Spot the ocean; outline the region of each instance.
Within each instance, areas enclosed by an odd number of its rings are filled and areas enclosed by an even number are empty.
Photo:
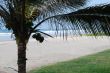
[[[4,30],[0,30],[0,42],[3,41],[8,41],[13,40],[11,37],[11,31],[10,31],[3,29]]]
[[[7,30],[0,30],[0,42],[3,41],[13,41],[14,39],[12,36],[12,32]],[[55,36],[56,32],[54,31],[45,30],[41,31],[44,32],[50,35]],[[44,35],[42,35],[45,37],[48,37]]]
[[[12,32],[7,30],[0,30],[0,42],[3,41],[13,41],[14,39],[12,36]],[[61,29],[59,32],[57,32],[54,30],[48,31],[50,30],[41,30],[41,31],[50,35],[54,37],[59,36],[63,36],[63,32],[64,33]],[[66,36],[70,35],[78,35],[79,33],[79,31],[74,31],[70,30],[66,32],[65,31],[65,36],[68,35]],[[84,34],[86,33],[82,30],[80,30],[81,35],[82,34]],[[48,37],[49,36],[43,35],[44,37]],[[73,32],[74,32],[74,33],[73,34]],[[76,33],[77,33],[78,34],[76,34]]]
[[[11,33],[0,33],[0,42],[3,41],[8,41],[13,40],[11,37]]]

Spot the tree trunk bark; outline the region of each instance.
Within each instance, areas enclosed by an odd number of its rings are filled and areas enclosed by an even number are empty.
[[[18,45],[18,73],[26,73],[26,59],[27,61],[26,56],[26,44],[24,40],[23,42],[19,42]]]

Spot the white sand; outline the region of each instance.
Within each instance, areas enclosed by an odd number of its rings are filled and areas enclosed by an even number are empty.
[[[77,58],[81,56],[85,56],[86,55],[91,54],[102,51],[108,49],[110,49],[110,38],[105,37],[96,39],[91,37],[75,37],[72,39],[73,38],[68,38],[68,40],[64,40],[59,38],[45,38],[47,39],[43,42],[45,43],[40,44],[36,41],[34,40],[30,40],[30,41],[27,47],[27,59],[28,57],[27,64],[27,70],[30,70],[36,67],[40,67],[46,65],[58,62],[69,60]],[[18,69],[17,68],[17,49],[15,41],[7,41],[3,42],[0,42],[0,73],[17,73],[10,68]],[[3,71],[5,72],[2,72]]]

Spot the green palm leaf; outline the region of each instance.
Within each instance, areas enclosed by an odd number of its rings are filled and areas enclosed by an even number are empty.
[[[58,6],[70,6],[75,8],[77,8],[84,5],[85,4],[86,0],[27,0],[27,4],[34,5],[35,6],[35,5],[37,6],[40,7],[40,6],[46,6],[47,8],[48,6],[52,6],[53,7],[53,6],[56,7],[57,4]],[[55,6],[54,6],[55,5]]]
[[[76,11],[71,13],[58,15],[47,18],[45,20],[41,21],[41,23],[46,21],[47,20],[59,22],[58,23],[54,25],[61,25],[59,26],[65,29],[80,30],[84,30],[86,34],[87,33],[97,35],[99,34],[97,33],[108,35],[110,35],[110,4],[101,6],[90,7]],[[40,23],[34,27],[35,28],[39,26],[40,24]]]
[[[92,33],[96,35],[98,33],[102,33],[103,35],[103,33],[107,35],[110,35],[110,4],[106,5],[100,6],[91,7],[84,9],[76,11],[77,12],[70,13],[60,17],[62,19],[64,19],[68,21],[69,20],[71,21],[69,22],[79,25],[79,28],[81,28],[85,30],[87,32]]]
[[[34,6],[33,7],[33,11],[32,15],[34,13],[37,12],[35,16],[34,14],[34,17],[33,16],[33,15],[30,16],[29,18],[33,18],[32,17],[34,18],[35,17],[38,17],[38,13],[39,14],[39,18],[37,19],[42,19],[40,18],[44,19],[42,18],[47,17],[54,15],[60,14],[65,12],[67,8],[68,9],[70,10],[71,8],[73,10],[82,6],[86,3],[86,0],[30,0],[26,1],[29,2],[31,4],[30,7]]]

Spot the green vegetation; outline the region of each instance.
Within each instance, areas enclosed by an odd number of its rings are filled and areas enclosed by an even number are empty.
[[[82,34],[82,36],[106,36],[104,35],[108,36],[104,33],[98,33],[92,34],[94,33],[90,34],[92,33],[88,34]]]
[[[101,52],[97,54],[93,55],[89,55],[89,56],[82,57],[78,59],[73,60],[65,62],[58,63],[54,65],[50,65],[45,67],[41,67],[40,69],[33,70],[28,73],[110,73],[110,50],[106,50],[108,51]]]
[[[104,36],[105,34],[100,33],[102,34],[99,33],[97,34],[84,34],[81,36]]]

